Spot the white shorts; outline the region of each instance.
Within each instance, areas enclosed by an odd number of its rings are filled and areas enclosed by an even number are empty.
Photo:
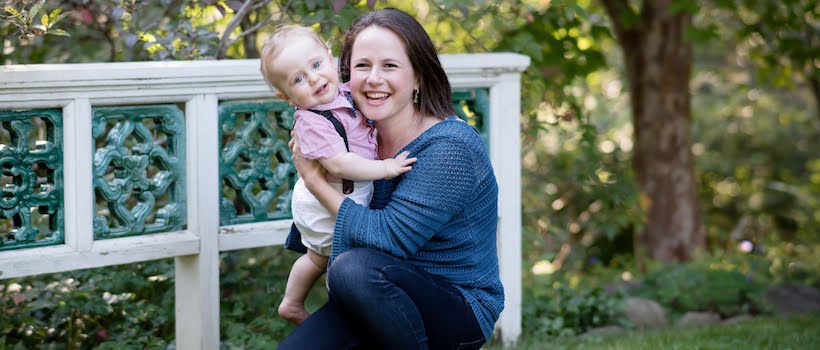
[[[302,244],[312,251],[324,256],[330,256],[332,249],[332,236],[335,226],[335,220],[312,193],[305,186],[303,180],[299,178],[293,189],[292,202],[292,214],[294,223],[300,232]],[[373,181],[354,182],[354,192],[345,196],[362,205],[369,205],[373,192]],[[342,193],[342,183],[329,183]]]

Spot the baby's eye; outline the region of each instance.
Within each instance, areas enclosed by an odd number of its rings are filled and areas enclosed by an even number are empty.
[[[317,61],[313,64],[313,68],[315,69],[320,67],[321,65],[321,61]]]
[[[294,83],[299,83],[303,81],[304,80],[304,76],[300,75],[296,77],[295,76]]]

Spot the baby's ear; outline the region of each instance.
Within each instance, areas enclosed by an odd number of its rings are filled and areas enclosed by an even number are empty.
[[[289,96],[284,93],[280,91],[276,91],[275,96],[284,101],[290,104],[291,102]]]

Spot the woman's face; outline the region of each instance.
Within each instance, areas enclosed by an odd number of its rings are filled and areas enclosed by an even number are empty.
[[[377,26],[370,26],[361,31],[356,37],[351,49],[350,74],[350,84],[354,101],[358,109],[369,119],[376,121],[386,120],[390,118],[412,117],[414,113],[413,98],[413,90],[418,88],[412,66],[403,43],[395,33],[388,29]]]

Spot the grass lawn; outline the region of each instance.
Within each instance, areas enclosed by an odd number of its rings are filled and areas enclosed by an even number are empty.
[[[786,317],[763,317],[729,326],[719,325],[658,330],[630,331],[621,333],[584,337],[560,338],[523,338],[516,347],[508,348],[513,350],[570,349],[621,349],[625,350],[690,349],[725,349],[729,350],[776,349],[780,350],[795,349],[820,349],[820,313],[816,314]],[[483,349],[492,350],[502,350],[501,346],[495,344]]]

